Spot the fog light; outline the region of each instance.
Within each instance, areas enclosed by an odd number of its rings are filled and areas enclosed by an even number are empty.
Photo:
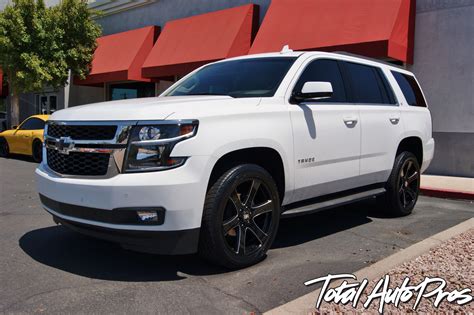
[[[158,220],[158,213],[155,211],[137,211],[137,214],[141,221],[144,222],[157,222]]]

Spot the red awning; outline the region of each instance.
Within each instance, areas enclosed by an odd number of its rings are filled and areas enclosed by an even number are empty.
[[[329,51],[342,50],[374,57],[388,57],[409,63],[413,63],[413,51],[415,16],[415,0],[298,0],[273,0],[267,12],[259,31],[249,53],[256,53],[280,51],[287,43],[292,50],[322,50]]]
[[[152,26],[142,28],[101,37],[97,40],[98,46],[94,54],[91,71],[85,80],[75,80],[74,83],[81,85],[97,85],[105,82],[128,81],[142,81],[149,82],[150,80],[141,76],[141,68],[145,59],[152,48],[159,33],[159,27]]]
[[[233,8],[171,21],[166,24],[155,45],[144,63],[142,72],[145,77],[164,77],[185,74],[206,63],[235,56],[244,55],[248,53],[258,22],[258,6],[250,4]]]

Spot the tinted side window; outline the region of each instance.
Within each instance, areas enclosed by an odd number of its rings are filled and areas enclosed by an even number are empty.
[[[20,130],[35,130],[44,129],[45,123],[45,122],[37,118],[31,118],[27,120],[21,125]]]
[[[312,62],[306,67],[298,81],[295,86],[294,91],[300,92],[305,82],[314,81],[331,82],[333,90],[333,94],[331,98],[326,98],[319,100],[314,100],[314,102],[347,102],[344,82],[337,61],[333,60],[320,59]]]
[[[352,63],[346,63],[346,67],[351,81],[351,85],[355,98],[355,102],[360,103],[370,103],[381,104],[388,103],[388,97],[385,93],[385,91],[381,90],[381,80],[377,72],[376,68],[369,66],[360,64]]]
[[[397,102],[392,88],[385,75],[381,69],[377,68],[376,70],[380,79],[380,88],[384,97],[384,103],[391,104],[397,104]]]
[[[403,93],[405,98],[409,105],[414,106],[426,107],[426,103],[420,88],[416,81],[414,77],[409,75],[403,74],[392,70],[392,74],[393,74]]]

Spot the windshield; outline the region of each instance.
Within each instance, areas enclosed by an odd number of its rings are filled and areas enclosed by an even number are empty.
[[[245,59],[229,61],[212,64],[201,69],[183,81],[171,90],[166,96],[201,95],[226,95],[237,98],[250,97],[270,97],[274,95],[278,87],[289,69],[296,59],[292,57],[273,57],[271,58],[261,58]]]

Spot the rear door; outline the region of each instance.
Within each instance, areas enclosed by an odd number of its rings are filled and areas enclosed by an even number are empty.
[[[313,59],[308,63],[292,88],[292,92],[300,92],[305,82],[314,81],[331,82],[333,89],[333,97],[324,99],[307,101],[299,104],[288,104],[292,123],[294,142],[295,186],[294,197],[295,201],[307,199],[352,188],[359,174],[360,138],[360,129],[358,108],[352,104],[348,103],[348,96],[339,61],[330,59]]]
[[[401,113],[393,92],[381,68],[369,65],[350,62],[344,62],[345,71],[350,81],[353,100],[357,105],[360,115],[361,137],[360,178],[360,185],[367,185],[386,181],[392,169],[396,153],[400,138],[403,133],[403,124],[401,121]]]

